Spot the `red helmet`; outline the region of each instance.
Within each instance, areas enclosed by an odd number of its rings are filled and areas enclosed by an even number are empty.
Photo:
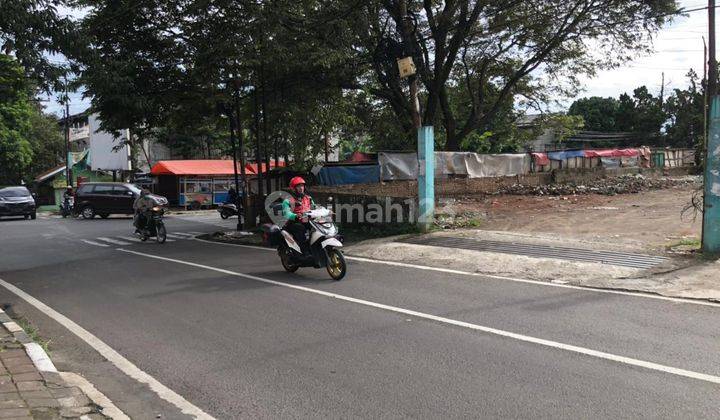
[[[302,184],[305,184],[305,180],[301,177],[297,176],[291,179],[289,185],[291,189],[297,188],[295,187]]]

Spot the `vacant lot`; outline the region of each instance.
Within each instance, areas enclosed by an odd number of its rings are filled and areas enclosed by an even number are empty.
[[[477,227],[488,230],[536,233],[601,242],[618,242],[630,243],[657,250],[681,243],[691,244],[699,238],[702,224],[700,215],[693,221],[693,212],[686,212],[683,216],[683,210],[690,202],[696,186],[686,185],[667,189],[648,191],[635,194],[620,194],[612,196],[592,194],[561,196],[543,196],[501,195],[480,198],[452,199],[444,200],[441,204],[440,212],[457,215],[474,215]]]

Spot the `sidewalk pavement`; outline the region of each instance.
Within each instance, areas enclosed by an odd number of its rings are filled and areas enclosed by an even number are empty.
[[[97,420],[109,418],[100,413],[101,408],[92,402],[79,387],[69,385],[57,371],[45,352],[38,344],[33,342],[27,334],[4,312],[0,310],[0,321],[3,325],[0,331],[0,419],[72,419]]]
[[[403,237],[365,241],[348,247],[347,255],[450,269],[472,273],[516,278],[588,287],[637,291],[672,297],[701,299],[720,302],[720,261],[706,261],[693,256],[663,254],[669,260],[650,269],[642,269],[599,263],[573,261],[562,259],[455,248],[451,249],[438,246],[420,245],[402,242]],[[492,231],[460,229],[429,234],[425,237],[444,237],[503,242],[514,245],[529,244],[597,251],[619,251],[629,253],[645,254],[646,250],[639,246],[620,242],[612,244],[573,239],[557,235],[549,236]]]

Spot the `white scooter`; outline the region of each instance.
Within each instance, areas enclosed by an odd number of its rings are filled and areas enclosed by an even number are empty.
[[[303,214],[308,220],[307,238],[311,254],[303,254],[301,247],[290,233],[276,225],[269,226],[270,244],[276,246],[283,266],[285,270],[292,273],[303,267],[325,268],[332,279],[340,280],[345,276],[347,269],[346,263],[341,249],[343,245],[336,226],[332,219],[332,212],[324,207],[318,207]]]

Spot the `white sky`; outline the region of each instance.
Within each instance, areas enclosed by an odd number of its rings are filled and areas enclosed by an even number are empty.
[[[702,37],[707,34],[707,9],[691,13],[686,17],[676,17],[673,22],[660,31],[655,41],[655,53],[648,56],[638,58],[617,69],[599,72],[594,78],[583,78],[584,90],[577,98],[593,96],[616,97],[625,92],[630,94],[636,88],[645,84],[653,95],[657,95],[660,90],[663,71],[665,75],[665,91],[667,95],[673,88],[684,88],[687,84],[686,74],[691,67],[701,76],[703,67],[703,44]],[[82,93],[78,92],[70,95],[71,102],[70,109],[71,114],[82,112],[89,107],[89,99],[82,99]],[[679,0],[680,7],[691,9],[708,6],[703,0]],[[54,100],[45,101],[47,111],[58,115],[62,114],[61,106]],[[82,12],[73,11],[72,14],[77,17],[82,16]],[[568,106],[574,100],[563,101]],[[716,18],[720,23],[720,13]]]
[[[617,69],[599,72],[595,78],[581,78],[586,89],[577,98],[593,96],[616,97],[625,92],[632,95],[632,90],[645,84],[653,95],[659,94],[663,71],[665,75],[665,89],[666,95],[674,88],[683,88],[687,86],[686,74],[692,67],[701,78],[703,71],[703,36],[707,37],[707,9],[689,13],[687,17],[676,17],[673,22],[659,32],[654,43],[655,51],[652,55],[638,58]],[[708,6],[701,0],[679,0],[680,7],[691,9]],[[720,21],[716,15],[716,23]],[[567,104],[573,103],[571,99]]]

